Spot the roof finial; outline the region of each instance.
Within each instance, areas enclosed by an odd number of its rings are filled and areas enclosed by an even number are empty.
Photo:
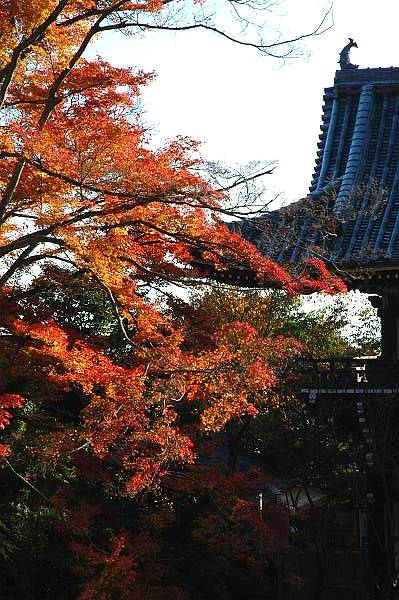
[[[350,62],[350,56],[349,58],[350,51],[352,47],[358,48],[357,44],[352,38],[348,38],[350,42],[344,47],[340,53],[339,57],[339,63],[342,70],[357,69],[359,65],[355,65]]]

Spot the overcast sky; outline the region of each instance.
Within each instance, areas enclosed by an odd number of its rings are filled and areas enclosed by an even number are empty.
[[[175,34],[152,32],[143,39],[112,34],[99,48],[102,55],[116,65],[130,65],[157,72],[157,79],[144,91],[143,102],[147,121],[155,126],[154,138],[160,140],[182,134],[203,141],[203,153],[207,158],[240,163],[252,160],[277,160],[279,164],[275,174],[267,179],[271,196],[279,191],[287,202],[306,195],[312,175],[321,120],[323,88],[332,85],[340,51],[350,35],[360,47],[351,51],[351,61],[362,67],[399,66],[399,40],[397,34],[399,18],[399,3],[394,0],[334,0],[334,27],[323,35],[309,39],[303,49],[310,56],[285,62],[262,56],[254,50],[243,48],[203,31]],[[281,3],[275,23],[279,23],[281,31],[288,34],[309,32],[317,25],[327,4],[325,0],[288,0]]]

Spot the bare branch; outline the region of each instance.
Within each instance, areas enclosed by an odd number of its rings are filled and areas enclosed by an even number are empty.
[[[13,473],[22,481],[34,491],[39,495],[47,502],[49,502],[49,498],[46,496],[35,486],[27,479],[17,472],[10,462],[5,458],[3,458],[4,461]]]
[[[315,29],[308,33],[302,34],[291,38],[269,43],[248,41],[229,34],[217,27],[209,23],[196,23],[185,25],[179,25],[153,24],[142,21],[122,21],[118,23],[112,23],[99,27],[100,31],[129,29],[130,28],[138,28],[142,30],[179,31],[204,30],[214,33],[236,44],[256,49],[269,56],[277,58],[286,58],[292,54],[292,50],[280,54],[272,52],[273,48],[288,46],[302,40],[320,35],[332,28],[333,24],[325,25],[327,19],[332,13],[332,3]]]

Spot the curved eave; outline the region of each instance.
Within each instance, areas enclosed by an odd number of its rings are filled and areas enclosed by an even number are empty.
[[[399,268],[399,67],[384,69],[364,69],[337,71],[333,87],[325,89],[321,130],[315,169],[309,196],[289,206],[273,212],[265,218],[230,226],[256,245],[261,252],[280,263],[295,263],[303,261],[312,255],[324,259],[332,270],[394,270]]]

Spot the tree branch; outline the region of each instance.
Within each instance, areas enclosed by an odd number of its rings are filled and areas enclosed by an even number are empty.
[[[106,195],[124,199],[137,199],[134,204],[128,205],[129,209],[146,204],[154,202],[164,202],[184,206],[199,207],[212,210],[214,212],[229,216],[247,218],[260,212],[260,209],[242,212],[236,209],[232,210],[206,201],[205,198],[209,192],[207,190],[201,191],[188,190],[179,193],[175,192],[165,193],[150,196],[141,194],[138,192],[126,192],[103,188],[89,183],[85,183],[65,174],[57,172],[42,164],[18,153],[13,153],[4,151],[0,153],[0,158],[23,158],[25,162],[34,168],[46,174],[77,188],[97,193],[102,195]],[[225,188],[222,187],[211,192],[219,193],[230,190],[238,186],[267,174],[272,174],[273,168],[258,174],[244,178]],[[87,216],[111,214],[98,211]]]
[[[0,87],[0,108],[2,107],[10,84],[19,60],[31,45],[37,42],[44,34],[50,25],[55,21],[62,11],[68,4],[69,0],[61,0],[50,14],[27,38],[22,40],[14,50],[10,62],[4,67],[0,73],[0,77],[3,81]]]
[[[9,461],[5,458],[3,458],[4,461],[13,473],[22,481],[34,491],[39,495],[47,502],[49,502],[49,498],[46,496],[36,487],[28,480],[15,470],[14,468]]]
[[[111,304],[116,318],[122,335],[124,340],[131,346],[132,342],[128,335],[121,316],[119,310],[116,300],[110,288],[91,270],[89,270],[90,273],[99,285],[106,293]]]
[[[1,276],[0,281],[0,287],[4,285],[19,268],[23,265],[26,258],[27,258],[37,245],[36,242],[26,247],[22,252],[7,271]]]
[[[8,205],[19,182],[25,165],[25,159],[23,156],[19,156],[11,177],[6,187],[2,198],[0,204],[0,221],[3,222],[3,218]]]
[[[234,43],[244,46],[256,49],[269,56],[277,58],[287,58],[292,52],[287,52],[280,55],[270,51],[274,48],[286,46],[307,38],[321,35],[333,27],[333,24],[323,27],[328,17],[332,11],[332,4],[324,15],[321,21],[313,31],[286,40],[274,42],[267,44],[261,42],[259,43],[246,41],[233,36],[220,29],[215,26],[204,23],[196,23],[189,25],[173,26],[153,24],[138,21],[134,22],[124,21],[103,26],[99,28],[100,31],[115,30],[119,30],[129,28],[139,28],[143,30],[185,31],[201,29],[214,33]]]

